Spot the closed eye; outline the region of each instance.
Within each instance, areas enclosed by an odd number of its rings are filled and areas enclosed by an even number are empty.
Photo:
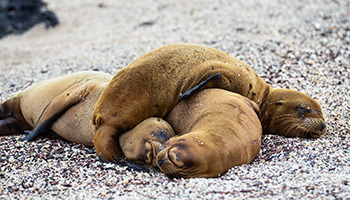
[[[298,113],[298,115],[300,118],[304,118],[304,114],[305,108],[300,106],[299,105],[296,109]]]
[[[295,109],[297,109],[299,116],[299,117],[304,118],[304,113],[308,113],[315,114],[319,112],[320,111],[310,109],[306,107],[300,106],[299,106]]]
[[[284,104],[281,102],[275,102],[275,105],[280,106]]]

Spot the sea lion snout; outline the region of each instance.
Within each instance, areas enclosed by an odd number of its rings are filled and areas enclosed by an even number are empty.
[[[168,157],[172,164],[179,168],[181,168],[185,166],[185,165],[189,165],[190,162],[191,164],[191,159],[189,158],[187,153],[186,152],[186,146],[182,145],[175,145],[177,146],[173,146],[170,150],[169,148],[168,155]]]
[[[303,124],[306,128],[307,130],[306,137],[311,138],[315,138],[319,137],[325,133],[327,129],[326,126],[326,125],[323,121],[323,120],[316,118],[306,118],[305,120],[304,118]]]
[[[199,145],[188,140],[177,137],[178,138],[172,138],[167,142],[165,144],[166,147],[161,149],[158,153],[156,160],[157,165],[161,171],[165,173],[167,177],[171,178],[188,177],[192,177],[194,172],[194,169],[198,170],[196,166],[200,166],[202,163],[199,158],[201,158],[197,154],[199,149],[195,147]]]

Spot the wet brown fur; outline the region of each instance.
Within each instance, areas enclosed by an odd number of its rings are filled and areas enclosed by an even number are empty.
[[[179,137],[174,137],[164,144],[164,145],[156,157],[159,169],[171,178],[217,177],[219,175],[224,173],[234,166],[250,163],[257,155],[260,150],[261,146],[262,127],[258,117],[259,108],[257,104],[247,98],[235,93],[220,89],[206,89],[189,98],[184,100],[177,104],[166,119],[173,127]]]
[[[53,79],[42,81],[22,91],[0,105],[0,135],[10,135],[23,133],[26,130],[30,130],[36,127],[55,114],[61,113],[61,115],[57,120],[53,122],[49,128],[59,136],[70,142],[78,143],[93,147],[93,140],[95,129],[91,122],[91,115],[98,98],[104,89],[112,78],[112,76],[101,72],[80,72]],[[159,118],[149,118],[140,123],[139,125],[122,135],[121,142],[121,146],[124,153],[128,159],[134,161],[147,165],[156,166],[155,161],[156,153],[162,144],[166,142],[170,137],[174,136],[174,132],[171,126],[166,122]],[[39,118],[45,108],[50,103],[40,119]],[[39,120],[38,125],[35,124]]]
[[[97,130],[94,138],[97,154],[109,162],[117,162],[124,156],[118,143],[119,136],[142,121],[150,117],[165,117],[178,102],[181,95],[191,88],[210,77],[220,72],[223,75],[221,79],[212,80],[206,87],[211,88],[219,88],[238,93],[252,100],[259,106],[261,111],[259,117],[263,125],[263,133],[273,133],[287,136],[318,137],[325,132],[325,124],[320,106],[316,101],[304,94],[292,90],[274,89],[261,79],[251,67],[226,53],[209,47],[187,44],[175,44],[162,47],[146,53],[135,60],[115,75],[100,97],[95,108],[92,119]],[[288,122],[289,130],[279,126],[281,120]],[[305,118],[313,118],[315,123],[310,126]],[[307,108],[299,109],[300,105]],[[295,128],[297,123],[300,128]],[[301,132],[302,128],[306,131]]]

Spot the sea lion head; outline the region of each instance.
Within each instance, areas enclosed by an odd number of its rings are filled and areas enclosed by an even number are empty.
[[[137,163],[148,166],[156,166],[156,156],[159,150],[164,143],[168,140],[175,135],[174,131],[170,124],[164,120],[160,118],[155,117],[151,117],[143,121],[132,129],[124,133],[119,137],[119,141],[121,145],[122,150],[124,154],[128,159],[132,160]]]
[[[269,99],[263,107],[263,112],[260,113],[260,118],[264,127],[264,131],[266,130],[267,133],[276,133],[288,137],[299,137],[314,138],[319,137],[326,132],[326,126],[322,111],[320,106],[318,102],[305,94],[300,92],[287,89],[275,89],[270,92]]]

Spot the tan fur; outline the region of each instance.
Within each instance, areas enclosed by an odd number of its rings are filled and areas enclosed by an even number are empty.
[[[46,106],[50,103],[38,123],[36,127],[52,116],[62,111],[61,115],[49,128],[67,141],[93,146],[93,139],[95,131],[95,127],[91,124],[91,115],[99,96],[112,78],[112,76],[101,72],[79,72],[53,79],[42,81],[24,90],[0,105],[1,114],[0,123],[0,135],[9,135],[21,133],[26,130],[31,130],[35,125]],[[149,118],[140,123],[139,125],[124,134],[120,140],[122,149],[128,159],[147,165],[151,165],[156,166],[155,161],[155,157],[161,145],[167,141],[170,137],[174,136],[174,132],[171,126],[166,122],[159,118]]]
[[[173,127],[179,137],[174,137],[164,144],[156,159],[159,167],[167,176],[179,178],[183,177],[187,178],[202,177],[216,177],[234,166],[249,163],[256,157],[261,147],[262,126],[256,113],[260,110],[255,103],[241,95],[220,89],[206,89],[189,98],[184,100],[177,104],[166,119]]]
[[[63,111],[62,116],[51,125],[50,129],[66,140],[77,143],[93,146],[93,135],[96,129],[91,124],[91,116],[95,105],[98,98],[113,76],[99,72],[80,72],[53,79],[42,81],[30,87],[19,93],[5,102],[0,107],[3,108],[7,104],[11,104],[15,109],[11,111],[19,120],[16,122],[22,126],[15,131],[4,131],[0,135],[8,135],[22,132],[33,128],[39,119],[38,125],[56,113]],[[49,105],[39,121],[40,115],[49,103]],[[6,121],[7,116],[1,116],[2,120]]]
[[[135,162],[148,166],[156,166],[156,156],[158,152],[161,147],[167,140],[175,135],[173,129],[169,123],[160,118],[153,118],[153,117],[145,120],[139,124],[134,128],[120,136],[120,144],[125,157]]]
[[[251,67],[226,53],[216,49],[202,46],[187,44],[175,44],[162,47],[149,52],[141,56],[117,73],[102,94],[97,103],[93,115],[93,122],[97,129],[94,139],[97,154],[108,161],[117,161],[122,158],[123,154],[118,143],[118,139],[121,134],[132,128],[142,121],[152,116],[163,117],[177,104],[180,96],[194,86],[219,72],[222,74],[222,78],[210,81],[206,88],[219,88],[238,93],[250,99],[259,105],[261,112],[259,116],[262,122],[264,133],[275,133],[288,136],[307,136],[318,137],[324,133],[325,127],[321,109],[318,103],[308,96],[296,91],[273,89],[259,77]],[[292,128],[286,129],[276,124],[275,120],[279,121],[282,116],[287,126]],[[317,125],[309,126],[306,118],[317,118]],[[307,110],[298,110],[298,104],[304,104],[312,111],[306,114]],[[305,131],[301,134],[293,129],[299,123]],[[279,103],[278,112],[272,112]],[[280,104],[279,100],[285,101]],[[294,99],[295,94],[298,100]]]

